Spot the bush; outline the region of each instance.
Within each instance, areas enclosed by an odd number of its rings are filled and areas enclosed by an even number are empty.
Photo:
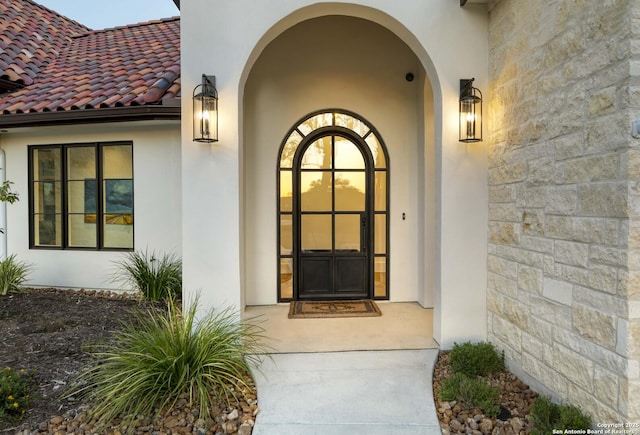
[[[459,401],[462,405],[469,409],[476,408],[480,408],[488,415],[495,417],[499,411],[499,403],[500,389],[489,385],[483,380],[479,378],[471,378],[461,373],[456,373],[442,383],[439,393],[439,399],[445,401]]]
[[[199,406],[201,416],[208,415],[207,410],[213,402],[212,397],[227,403],[241,387],[247,387],[248,364],[258,363],[258,355],[266,350],[259,343],[263,329],[252,323],[240,321],[230,310],[210,313],[196,320],[197,300],[186,312],[182,312],[171,300],[166,311],[149,309],[138,313],[137,321],[116,332],[113,341],[97,348],[93,353],[95,360],[91,367],[82,374],[68,395],[77,395],[93,403],[89,419],[99,425],[105,425],[117,418],[122,418],[121,428],[126,424],[131,431],[133,420],[139,415],[153,417],[167,407],[172,407],[180,397],[187,397],[194,406]]]
[[[5,295],[11,292],[19,291],[21,286],[26,282],[27,276],[32,267],[23,262],[17,261],[15,254],[0,262],[0,295]]]
[[[0,421],[20,419],[25,413],[31,401],[34,387],[34,373],[23,370],[16,371],[8,367],[0,371]]]
[[[123,260],[116,263],[116,275],[113,281],[131,285],[147,299],[153,301],[159,301],[173,298],[181,295],[182,287],[182,260],[173,254],[164,254],[159,260],[154,252],[135,252],[127,253]]]
[[[450,352],[450,360],[453,373],[461,373],[470,377],[483,376],[500,372],[505,369],[504,360],[504,353],[498,354],[492,343],[482,342],[473,344],[469,341],[462,344],[455,343],[453,348]]]
[[[540,396],[534,401],[530,411],[530,417],[534,426],[531,433],[534,435],[541,435],[551,433],[555,430],[559,430],[563,432],[567,429],[573,429],[577,430],[582,429],[586,430],[592,427],[592,420],[578,408],[571,405],[561,405],[554,403],[548,397]]]

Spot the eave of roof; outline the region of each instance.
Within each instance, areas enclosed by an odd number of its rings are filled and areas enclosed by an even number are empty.
[[[147,105],[143,106],[133,106],[63,111],[8,114],[0,115],[0,128],[4,129],[9,128],[42,126],[99,123],[151,120],[180,120],[181,109],[179,105]]]

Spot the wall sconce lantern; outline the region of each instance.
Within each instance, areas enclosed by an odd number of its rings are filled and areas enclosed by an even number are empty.
[[[193,92],[193,140],[199,142],[204,142],[209,143],[218,141],[218,96],[215,84],[215,76],[209,76],[202,74],[202,83],[196,86]]]
[[[460,79],[459,113],[460,117],[459,124],[459,141],[468,143],[471,142],[478,142],[482,141],[482,94],[477,88],[473,87],[474,78],[470,79]]]

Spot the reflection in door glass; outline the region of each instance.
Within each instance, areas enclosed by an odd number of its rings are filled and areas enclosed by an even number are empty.
[[[301,216],[301,226],[300,230],[301,236],[301,249],[304,251],[331,251],[332,247],[332,215],[305,214]]]
[[[361,214],[340,214],[335,216],[335,247],[336,251],[361,252]]]

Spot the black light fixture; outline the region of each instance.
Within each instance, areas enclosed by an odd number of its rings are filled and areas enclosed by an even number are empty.
[[[474,78],[470,79],[460,79],[459,113],[460,117],[459,124],[459,142],[478,142],[482,141],[482,94],[477,88],[473,87]]]
[[[209,76],[202,74],[202,83],[195,87],[193,93],[193,140],[199,142],[204,142],[209,143],[218,141],[218,96],[215,84],[215,76]]]

